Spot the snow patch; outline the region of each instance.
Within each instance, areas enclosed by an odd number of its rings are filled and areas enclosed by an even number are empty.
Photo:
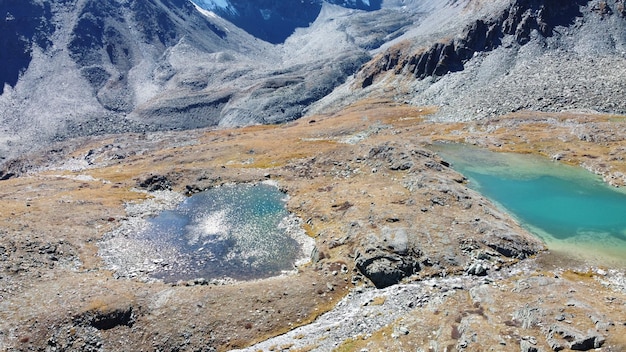
[[[206,17],[217,18],[217,15],[213,12],[205,9],[201,7],[195,3],[193,3],[197,10]]]
[[[191,2],[195,5],[203,10],[209,10],[209,16],[215,17],[216,15],[211,11],[219,10],[228,13],[232,15],[237,15],[238,13],[237,11],[228,0],[196,0]],[[203,14],[207,15],[205,12],[201,11]]]

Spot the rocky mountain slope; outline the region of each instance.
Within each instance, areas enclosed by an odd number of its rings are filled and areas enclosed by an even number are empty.
[[[361,70],[345,89],[339,89],[320,106],[332,105],[334,101],[386,91],[398,98],[419,105],[435,105],[440,107],[439,118],[447,120],[462,120],[484,118],[522,110],[546,111],[583,110],[623,114],[626,110],[624,102],[625,86],[621,78],[626,70],[626,21],[625,4],[622,0],[604,1],[532,1],[520,0],[505,2],[467,2],[462,11],[473,11],[475,6],[489,9],[489,13],[461,22],[464,27],[445,33],[430,34],[430,27],[412,31],[393,41]]]
[[[125,115],[165,90],[165,83],[171,81],[177,72],[167,58],[181,47],[208,53],[236,49],[257,53],[259,49],[249,43],[244,34],[222,20],[209,18],[201,13],[189,1],[137,1],[131,2],[78,0],[74,1],[8,1],[0,4],[0,12],[7,14],[2,23],[3,37],[21,47],[21,57],[18,65],[9,66],[9,77],[20,77],[3,81],[4,90],[0,100],[3,154],[9,150],[31,144],[41,144],[56,138],[137,129],[138,124],[125,119]]]
[[[2,1],[0,12],[7,15],[0,21],[5,46],[12,49],[0,54],[3,65],[0,101],[0,154],[5,158],[56,139],[106,133],[195,128],[220,124],[232,126],[287,121],[302,117],[308,105],[324,97],[369,59],[368,50],[380,46],[386,39],[403,33],[415,20],[417,11],[402,11],[395,7],[377,14],[317,1],[307,21],[289,21],[286,32],[280,41],[250,30],[252,35],[213,13],[187,0],[157,1],[82,0],[66,1]],[[239,14],[257,13],[269,5],[274,14],[262,28],[279,28],[281,19],[305,13],[304,8],[285,7],[283,2],[272,3],[267,2],[233,3]],[[239,17],[241,23],[249,23],[249,17]],[[379,19],[377,26],[371,26],[373,17]],[[244,11],[240,6],[254,7]],[[301,25],[309,28],[295,29]]]
[[[0,97],[0,156],[3,160],[55,140],[95,134],[194,128],[217,125],[228,126],[284,122],[317,112],[332,111],[364,97],[381,95],[417,105],[439,105],[439,118],[451,120],[482,118],[524,109],[547,111],[586,109],[612,113],[626,112],[621,72],[625,70],[626,19],[623,1],[454,1],[307,1],[299,3],[268,1],[133,1],[31,1],[5,1],[0,5],[3,46],[13,49],[0,52],[2,89]]]

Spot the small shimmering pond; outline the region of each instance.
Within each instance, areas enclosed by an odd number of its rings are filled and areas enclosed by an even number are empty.
[[[213,279],[230,278],[238,280],[258,279],[277,275],[293,269],[297,261],[308,258],[313,240],[307,237],[301,227],[299,219],[285,209],[286,195],[273,185],[263,184],[238,184],[213,188],[187,198],[174,209],[161,211],[158,215],[142,220],[140,226],[130,225],[117,231],[108,241],[103,242],[101,253],[106,260],[120,275],[132,277],[143,274],[169,282],[202,278],[209,280]]]
[[[572,252],[605,262],[626,263],[626,194],[605,184],[599,177],[581,168],[566,165],[537,156],[508,153],[498,153],[466,145],[437,143],[433,148],[443,158],[452,163],[452,167],[469,179],[469,186],[501,206],[531,232],[543,239],[550,249]]]

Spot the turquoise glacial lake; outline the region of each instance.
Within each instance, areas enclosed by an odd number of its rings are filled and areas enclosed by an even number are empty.
[[[538,156],[509,153],[498,153],[463,144],[441,144],[434,145],[433,149],[445,160],[452,164],[452,168],[461,173],[469,180],[469,186],[491,200],[511,215],[530,232],[541,238],[551,250],[575,254],[602,264],[626,264],[626,194],[620,190],[607,185],[598,176],[579,167],[570,166]]]
[[[306,236],[294,219],[285,208],[286,195],[278,190],[275,186],[264,184],[241,184],[217,187],[191,196],[172,210],[163,211],[155,217],[148,219],[148,225],[136,238],[157,247],[164,253],[175,253],[168,256],[167,265],[152,273],[154,277],[170,282],[200,278],[210,279],[231,278],[239,280],[257,279],[278,275],[282,272],[292,270],[296,261],[303,256],[302,244],[297,241],[293,235]]]

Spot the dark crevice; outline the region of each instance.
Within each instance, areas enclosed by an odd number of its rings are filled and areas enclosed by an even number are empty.
[[[109,312],[99,312],[95,314],[91,318],[90,325],[99,330],[107,330],[112,329],[119,326],[124,326],[131,327],[134,323],[132,307],[128,307],[127,309],[121,309],[113,310]]]

